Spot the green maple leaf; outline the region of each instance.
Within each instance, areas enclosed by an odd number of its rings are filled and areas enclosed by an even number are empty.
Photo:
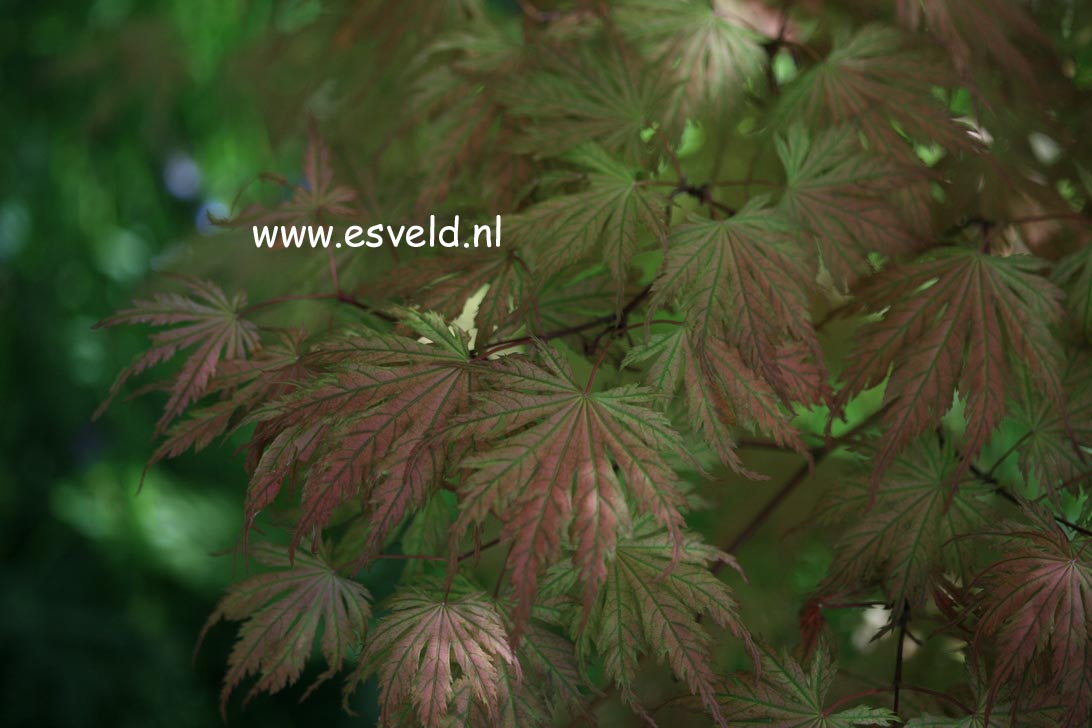
[[[856,591],[878,582],[883,588],[894,622],[907,606],[914,610],[923,605],[934,577],[946,572],[970,578],[968,544],[959,538],[973,532],[986,522],[992,487],[975,480],[964,480],[953,498],[951,480],[958,466],[958,458],[952,447],[927,434],[907,448],[885,472],[873,497],[867,476],[831,489],[818,507],[818,521],[835,527],[839,536],[834,547],[834,558],[828,577],[818,589],[822,592]]]
[[[1066,292],[1066,309],[1070,319],[1076,326],[1079,334],[1087,342],[1092,343],[1092,245],[1088,245],[1058,262],[1054,269],[1052,277],[1056,284]]]
[[[709,565],[720,562],[740,570],[734,558],[700,541],[695,535],[684,533],[681,549],[677,547],[674,537],[647,518],[636,523],[632,535],[619,539],[604,582],[586,619],[580,610],[571,621],[583,653],[593,649],[601,656],[607,676],[620,688],[623,699],[641,714],[645,713],[631,687],[642,654],[650,654],[667,663],[722,727],[728,725],[716,699],[716,674],[712,652],[713,638],[694,616],[699,613],[707,615],[712,622],[739,638],[757,663],[758,654],[747,628],[742,624],[732,589],[713,574]],[[577,575],[570,566],[554,568],[548,594],[564,593],[577,581]]]
[[[664,385],[683,381],[690,401],[701,414],[698,429],[710,439],[719,439],[730,422],[745,421],[802,451],[806,448],[790,424],[786,406],[793,400],[811,402],[823,397],[826,379],[816,333],[809,319],[808,292],[814,284],[814,258],[796,246],[789,221],[754,198],[728,220],[695,219],[672,230],[662,275],[654,282],[651,308],[655,310],[674,297],[684,314],[688,341],[673,338],[660,340],[665,357],[659,365]],[[709,393],[714,395],[706,405],[695,404]]]
[[[909,162],[916,162],[912,146],[907,138],[922,142],[934,141],[949,149],[969,148],[973,142],[970,134],[952,120],[945,105],[932,93],[936,85],[945,86],[950,74],[934,54],[913,46],[908,37],[893,28],[877,25],[862,27],[852,38],[836,42],[830,54],[823,61],[807,70],[785,88],[777,113],[783,127],[804,119],[812,128],[846,124],[860,130],[873,150]]]
[[[788,654],[761,646],[761,672],[759,676],[744,675],[732,681],[718,697],[727,718],[733,726],[758,725],[774,728],[860,728],[898,723],[898,718],[890,710],[860,706],[835,711],[827,708],[827,695],[837,675],[837,669],[824,648],[818,650],[807,667],[802,666]]]
[[[612,45],[594,54],[586,44],[560,49],[542,56],[540,69],[528,72],[503,92],[504,102],[511,113],[526,120],[521,134],[512,143],[516,151],[542,156],[558,156],[588,142],[596,142],[610,153],[620,155],[631,163],[646,160],[649,146],[641,136],[660,116],[670,89],[659,71],[651,69],[630,51]]]

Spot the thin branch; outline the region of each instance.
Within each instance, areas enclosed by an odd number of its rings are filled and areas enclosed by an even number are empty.
[[[264,308],[289,302],[304,301],[313,301],[328,300],[352,306],[390,323],[396,323],[397,319],[389,314],[368,305],[356,298],[343,292],[331,293],[301,294],[280,296],[253,303],[243,308],[240,313],[245,315]]]
[[[825,458],[875,422],[886,409],[881,408],[860,423],[836,438],[831,438],[827,444],[811,451],[811,459],[799,468],[766,503],[758,513],[747,523],[743,529],[724,549],[727,553],[734,553],[748,541],[778,508]],[[719,562],[711,567],[714,574],[719,572],[724,566],[723,562]]]
[[[908,625],[910,618],[910,606],[908,600],[904,604],[904,608],[899,618],[899,624],[896,649],[896,659],[893,678],[893,711],[897,716],[899,712],[900,698],[900,691],[902,682],[902,678],[904,657],[904,646]]]

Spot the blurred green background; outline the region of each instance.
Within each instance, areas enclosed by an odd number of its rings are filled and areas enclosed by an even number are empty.
[[[139,495],[137,489],[160,402],[153,397],[118,404],[98,423],[89,419],[115,374],[145,345],[142,331],[92,332],[91,324],[140,293],[150,276],[191,256],[191,241],[209,233],[206,210],[223,215],[235,192],[270,160],[269,132],[243,84],[230,75],[231,58],[279,23],[303,22],[318,3],[211,0],[67,0],[44,3],[1,0],[0,49],[2,53],[0,195],[0,420],[0,704],[0,722],[7,726],[217,726],[219,686],[234,629],[214,629],[193,665],[190,656],[200,627],[233,575],[233,558],[210,553],[232,548],[240,526],[243,472],[228,448],[213,448],[200,457],[185,457],[152,469]],[[359,724],[340,711],[339,684],[334,680],[301,705],[295,690],[229,710],[229,725]]]

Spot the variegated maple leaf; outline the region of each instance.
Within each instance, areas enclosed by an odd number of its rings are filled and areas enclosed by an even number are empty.
[[[1005,690],[1018,699],[1034,694],[1035,678],[1042,677],[1047,694],[1059,699],[1066,712],[1059,725],[1065,728],[1085,727],[1092,710],[1092,564],[1087,557],[1088,539],[1080,537],[1072,541],[1048,512],[1028,503],[1024,506],[1032,524],[1013,523],[1003,526],[996,546],[998,558],[971,583],[979,595],[974,609],[978,614],[974,644],[980,650],[987,644],[995,648],[983,722],[987,721],[997,699]]]
[[[156,434],[162,434],[187,407],[207,393],[210,381],[217,372],[222,360],[243,359],[260,343],[256,324],[241,317],[246,305],[245,293],[238,293],[229,298],[215,283],[188,278],[181,278],[190,295],[175,293],[158,293],[150,299],[134,301],[134,307],[120,311],[96,324],[96,328],[124,325],[146,324],[165,328],[149,336],[152,347],[137,357],[115,380],[108,398],[94,414],[99,417],[128,379],[172,358],[182,349],[194,349],[167,387],[169,394],[163,414],[156,425]]]
[[[607,577],[608,563],[619,538],[630,529],[632,506],[650,514],[672,534],[677,550],[681,543],[684,501],[668,457],[686,457],[681,439],[663,415],[650,408],[659,395],[650,389],[632,385],[596,392],[575,380],[569,367],[553,349],[543,345],[541,365],[520,356],[502,357],[483,373],[491,386],[476,396],[476,408],[454,421],[450,434],[476,443],[472,453],[459,464],[470,472],[460,485],[461,514],[454,531],[461,534],[494,513],[502,520],[502,540],[510,545],[506,573],[516,592],[515,631],[517,639],[530,614],[541,570],[558,559],[567,536],[575,546],[573,560],[585,589],[585,608],[590,609],[598,588]]]
[[[904,224],[890,198],[890,194],[912,182],[915,169],[862,150],[855,128],[847,127],[833,128],[812,137],[803,126],[792,126],[785,137],[776,139],[777,150],[787,177],[779,207],[817,247],[824,265],[838,287],[847,288],[872,270],[868,257],[872,253],[880,253],[889,258],[911,251],[921,244]]]
[[[826,374],[816,334],[810,321],[808,293],[816,275],[814,257],[796,245],[787,219],[754,199],[727,220],[693,220],[672,230],[663,271],[654,283],[653,311],[674,296],[685,316],[686,329],[653,342],[663,357],[652,374],[667,388],[676,389],[681,381],[692,409],[692,422],[727,462],[736,462],[726,435],[728,426],[739,421],[803,452],[806,447],[789,421],[788,404],[793,401],[813,402],[824,397]]]
[[[311,656],[315,640],[321,632],[320,647],[328,668],[309,689],[308,693],[340,670],[349,652],[356,649],[365,631],[370,614],[369,594],[362,585],[342,575],[321,557],[299,552],[291,560],[284,548],[262,543],[250,551],[254,561],[272,570],[250,576],[231,587],[203,628],[201,637],[220,620],[244,621],[229,659],[221,699],[222,713],[234,688],[251,674],[259,677],[248,694],[247,701],[259,692],[275,693],[298,680],[306,662]]]
[[[973,142],[967,131],[953,121],[946,107],[933,93],[933,87],[953,85],[947,82],[948,71],[935,55],[914,46],[905,35],[892,28],[870,24],[862,28],[852,37],[836,44],[828,56],[785,87],[778,110],[783,127],[804,119],[814,128],[835,125],[848,125],[862,132],[874,152],[889,155],[906,162],[916,162],[913,148],[907,137],[920,143],[935,142],[947,149],[970,148]]]
[[[488,250],[479,254],[464,250],[423,260],[417,259],[392,271],[373,288],[373,292],[401,297],[425,310],[436,311],[449,320],[457,319],[471,300],[481,293],[474,321],[479,332],[478,342],[489,340],[497,328],[509,323],[529,295],[530,277],[529,268],[515,247],[509,247],[504,251]],[[488,288],[481,294],[483,286]]]
[[[607,576],[595,598],[593,608],[586,620],[579,612],[571,621],[581,651],[595,650],[602,658],[607,676],[620,688],[622,697],[632,707],[644,715],[638,696],[632,690],[632,680],[638,671],[641,654],[649,654],[667,663],[722,727],[729,725],[716,699],[717,679],[712,651],[713,637],[695,616],[702,613],[742,642],[757,665],[759,655],[747,628],[742,624],[732,589],[709,570],[712,564],[725,563],[743,574],[733,557],[704,543],[693,534],[684,533],[681,549],[676,545],[675,538],[646,517],[635,524],[632,535],[621,538],[608,565]],[[558,567],[549,586],[550,593],[563,592],[578,580],[571,568]]]
[[[774,728],[860,728],[898,724],[898,717],[886,709],[858,706],[836,710],[827,704],[827,696],[837,675],[837,669],[826,650],[819,649],[805,668],[787,653],[775,651],[764,644],[761,648],[761,672],[756,675],[742,675],[729,682],[718,696],[724,714],[732,726],[759,725]]]
[[[953,498],[951,479],[958,466],[958,456],[951,444],[942,444],[937,437],[927,435],[912,443],[884,473],[873,499],[866,472],[864,477],[832,487],[820,504],[816,515],[818,522],[835,527],[838,538],[834,546],[834,558],[827,577],[819,588],[822,593],[854,592],[879,584],[892,610],[892,621],[896,621],[907,606],[914,611],[923,606],[933,579],[944,572],[968,580],[971,575],[967,540],[961,539],[987,523],[992,487],[977,480],[963,480]]]
[[[363,557],[380,547],[389,531],[415,506],[423,504],[442,471],[446,443],[434,437],[468,403],[471,381],[466,335],[453,330],[437,315],[401,310],[399,314],[404,323],[431,343],[358,329],[316,346],[307,359],[309,366],[322,367],[323,373],[254,413],[249,419],[267,427],[248,492],[246,508],[249,519],[273,501],[285,481],[303,461],[307,463],[307,474],[300,493],[301,509],[293,545],[312,529],[323,527],[341,505],[363,496],[371,529]]]
[[[503,622],[493,603],[483,593],[463,588],[460,593],[444,596],[443,585],[434,585],[430,590],[407,588],[396,593],[386,604],[389,613],[380,620],[366,644],[357,670],[347,686],[347,696],[357,684],[375,673],[380,679],[379,705],[381,726],[399,726],[401,716],[411,705],[419,723],[426,728],[441,728],[449,719],[452,707],[469,711],[471,701],[497,724],[504,706],[513,698],[509,691],[522,680],[520,664],[509,643]]]
[[[996,257],[965,248],[938,248],[915,262],[886,270],[858,292],[863,303],[875,312],[884,311],[882,320],[865,324],[858,333],[859,346],[843,374],[842,403],[889,377],[884,396],[888,406],[882,419],[886,432],[873,463],[873,490],[898,453],[923,432],[936,426],[952,406],[956,390],[965,405],[966,430],[960,447],[962,464],[967,467],[984,447],[1006,412],[1006,394],[1013,384],[1014,371],[1023,366],[1035,369],[1039,387],[1057,403],[1062,399],[1059,371],[1060,349],[1050,329],[1061,320],[1061,292],[1039,273],[1045,265],[1031,256]]]
[[[643,238],[662,243],[665,232],[664,209],[667,201],[638,180],[634,170],[607,154],[598,145],[585,145],[567,156],[578,166],[587,170],[587,188],[577,193],[552,197],[505,221],[509,235],[527,249],[536,263],[536,271],[544,275],[550,275],[573,263],[595,258],[605,265],[618,285],[618,306],[624,297],[623,284],[628,278],[630,262],[639,249]]]

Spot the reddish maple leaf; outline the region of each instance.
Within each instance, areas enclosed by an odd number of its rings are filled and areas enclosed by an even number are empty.
[[[482,593],[471,591],[445,597],[442,585],[435,585],[441,596],[432,591],[406,589],[396,594],[386,605],[389,612],[376,626],[365,647],[357,670],[347,687],[346,699],[358,683],[374,673],[380,677],[380,726],[400,725],[399,715],[412,703],[417,718],[425,728],[441,728],[456,697],[456,682],[469,693],[458,697],[459,701],[475,701],[495,722],[501,713],[501,708],[510,698],[508,676],[516,684],[522,679],[520,663],[509,645],[503,623],[494,605]]]
[[[860,130],[873,150],[910,163],[917,162],[909,138],[922,143],[933,141],[948,149],[966,149],[974,145],[971,136],[953,120],[946,107],[932,92],[935,86],[948,86],[948,71],[935,55],[913,46],[905,35],[892,28],[870,24],[859,30],[852,38],[836,44],[829,56],[786,86],[777,112],[785,128],[802,117],[815,128],[846,124]]]
[[[160,434],[191,404],[206,395],[210,381],[224,359],[242,359],[259,344],[257,326],[240,317],[246,305],[245,294],[239,293],[230,298],[213,283],[186,278],[180,278],[193,297],[175,293],[160,293],[147,300],[135,300],[133,308],[123,310],[97,323],[96,328],[122,325],[147,324],[162,327],[175,326],[150,335],[151,348],[137,357],[115,380],[108,398],[94,414],[100,416],[128,379],[172,358],[181,350],[193,347],[193,351],[168,387],[169,396],[162,415],[156,425],[156,435]]]
[[[484,374],[491,387],[477,396],[475,410],[456,419],[451,429],[452,435],[472,440],[477,446],[459,465],[471,472],[460,485],[461,514],[454,531],[462,533],[494,512],[503,521],[502,540],[510,545],[507,573],[516,590],[515,629],[517,637],[528,618],[542,568],[558,559],[566,533],[576,546],[573,558],[585,587],[585,608],[590,609],[597,589],[607,577],[607,565],[620,535],[629,531],[632,505],[652,514],[680,544],[684,502],[666,457],[685,457],[682,441],[664,417],[649,407],[658,396],[650,389],[631,385],[594,393],[577,381],[556,351],[541,346],[543,366],[519,356],[502,357]]]
[[[317,346],[308,357],[308,366],[322,367],[324,372],[289,394],[256,411],[249,420],[265,423],[277,433],[266,437],[251,482],[246,506],[249,519],[273,501],[282,485],[301,461],[309,464],[301,492],[302,509],[293,541],[294,546],[313,528],[325,526],[338,507],[359,496],[365,496],[371,530],[364,556],[381,546],[388,532],[415,506],[423,504],[442,471],[446,443],[434,437],[468,402],[471,375],[465,334],[452,331],[437,315],[401,310],[402,321],[432,342],[427,344],[408,338],[358,330]]]
[[[225,711],[232,690],[249,675],[260,675],[245,700],[261,692],[275,693],[298,680],[321,628],[321,648],[327,667],[307,693],[340,670],[349,652],[357,646],[370,618],[369,594],[362,585],[341,575],[320,556],[299,553],[291,560],[284,549],[261,543],[252,550],[255,562],[274,570],[250,576],[230,588],[204,626],[197,646],[210,628],[222,619],[244,622],[228,663],[229,667],[221,694],[221,712]]]
[[[984,722],[988,722],[991,710],[1002,690],[1008,690],[1018,698],[1027,693],[1024,689],[1039,672],[1035,658],[1043,657],[1047,691],[1061,698],[1066,711],[1060,725],[1070,728],[1084,727],[1092,710],[1092,564],[1087,560],[1087,539],[1071,540],[1048,512],[1025,503],[1032,525],[1012,523],[1004,526],[997,547],[998,559],[976,578],[972,586],[980,589],[976,609],[979,614],[974,645],[979,649],[990,643],[997,649],[989,684]]]
[[[872,270],[867,256],[875,252],[892,258],[921,246],[919,241],[905,226],[890,199],[891,193],[912,183],[915,169],[864,151],[853,128],[845,127],[831,129],[811,138],[802,126],[793,126],[784,138],[777,139],[778,154],[785,169],[787,181],[779,206],[817,247],[822,261],[838,286],[847,288]]]
[[[1044,263],[1029,256],[995,257],[964,248],[940,248],[911,264],[896,266],[882,273],[859,292],[863,304],[875,311],[885,310],[882,320],[865,324],[860,331],[858,351],[843,373],[845,385],[839,395],[843,404],[867,388],[882,382],[891,370],[885,393],[886,411],[882,420],[887,431],[873,464],[872,489],[901,450],[923,432],[939,424],[941,416],[951,409],[956,390],[965,404],[966,431],[960,447],[963,465],[967,467],[984,447],[1006,411],[1005,395],[1012,382],[1014,369],[1024,365],[1036,370],[1040,387],[1057,402],[1061,401],[1058,345],[1048,329],[1061,319],[1061,292],[1039,273]]]
[[[664,356],[652,373],[670,391],[684,384],[695,424],[727,462],[735,462],[726,430],[734,422],[743,422],[803,452],[806,447],[789,421],[788,405],[811,383],[815,387],[803,401],[808,404],[824,397],[826,379],[817,337],[809,318],[808,291],[814,284],[815,260],[796,245],[787,219],[754,199],[728,220],[697,220],[673,229],[669,238],[670,246],[661,276],[654,283],[653,311],[675,296],[685,315],[686,330],[653,342]]]

